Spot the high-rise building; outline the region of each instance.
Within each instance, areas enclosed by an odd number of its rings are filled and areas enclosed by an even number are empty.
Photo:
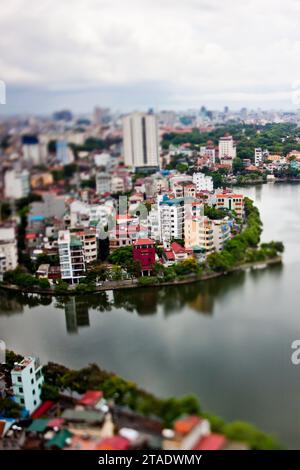
[[[4,192],[6,198],[18,199],[20,198],[27,197],[30,191],[29,176],[29,172],[26,170],[21,171],[14,169],[6,171],[4,178]]]
[[[25,357],[20,363],[16,363],[11,371],[11,375],[13,392],[16,402],[27,410],[31,414],[41,405],[41,390],[44,380],[42,372],[42,367],[38,359],[31,357]]]
[[[60,263],[61,273],[61,279],[72,284],[78,283],[81,278],[84,277],[85,267],[85,262],[82,241],[80,237],[71,234],[69,230],[65,230],[63,231],[59,231],[58,238],[58,246]]]
[[[23,156],[25,161],[32,165],[38,165],[41,163],[40,152],[40,147],[39,142],[37,137],[33,135],[24,135],[22,138],[22,146]]]
[[[169,242],[174,239],[184,239],[185,208],[184,199],[180,198],[169,199],[166,195],[163,196],[158,196],[158,216],[159,232],[160,240],[164,242]]]
[[[56,158],[58,162],[62,165],[66,165],[71,164],[74,160],[74,156],[72,151],[68,145],[67,141],[65,140],[58,140],[56,143]]]
[[[235,143],[232,136],[231,136],[227,134],[226,135],[220,138],[219,141],[219,158],[221,161],[225,159],[233,160],[236,156],[236,148]]]
[[[123,136],[124,156],[125,164],[138,170],[139,168],[158,169],[159,165],[159,151],[158,128],[157,117],[153,114],[149,114],[136,112],[126,116],[123,120]]]
[[[1,274],[5,273],[4,272],[16,269],[18,262],[17,245],[17,241],[14,227],[0,227],[0,255],[2,260],[1,265]]]

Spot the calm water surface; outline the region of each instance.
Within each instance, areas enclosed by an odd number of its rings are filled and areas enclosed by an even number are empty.
[[[0,311],[0,337],[6,341],[8,347],[25,354],[36,354],[44,361],[53,360],[76,368],[93,362],[135,381],[143,387],[161,396],[178,395],[193,393],[199,397],[203,407],[229,420],[238,419],[251,421],[265,430],[276,434],[288,447],[300,449],[300,366],[293,366],[290,359],[292,340],[300,338],[300,185],[265,185],[261,187],[240,190],[253,198],[260,209],[264,225],[263,240],[275,239],[285,241],[284,265],[227,276],[221,279],[187,286],[104,293],[85,299],[72,299],[61,302],[44,298],[41,304],[36,297],[9,296],[1,294]]]

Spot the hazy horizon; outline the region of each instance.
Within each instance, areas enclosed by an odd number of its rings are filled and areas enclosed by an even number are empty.
[[[204,105],[215,110],[226,105],[232,108],[296,109],[299,105],[300,79],[299,51],[300,47],[298,28],[295,19],[300,15],[300,3],[294,0],[286,0],[283,9],[280,0],[255,0],[235,2],[231,0],[187,0],[183,2],[176,0],[129,0],[125,3],[120,0],[87,0],[83,2],[75,0],[68,4],[54,0],[31,0],[29,9],[26,0],[12,0],[2,6],[0,19],[1,39],[0,79],[7,85],[7,104],[0,106],[0,114],[27,113],[31,114],[48,113],[60,108],[69,108],[77,112],[88,112],[95,105],[106,106],[123,111],[139,108],[184,109]]]

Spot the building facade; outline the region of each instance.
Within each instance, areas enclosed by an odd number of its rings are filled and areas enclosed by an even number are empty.
[[[134,261],[140,263],[142,276],[150,275],[153,269],[155,262],[155,242],[148,238],[140,239],[136,240],[133,244],[133,257]]]
[[[221,162],[227,159],[232,160],[237,157],[236,156],[236,147],[232,136],[228,135],[225,135],[219,139],[219,158]]]
[[[2,260],[1,265],[1,270],[2,274],[7,271],[16,269],[18,262],[17,242],[16,235],[14,227],[0,227],[0,255]]]
[[[31,357],[25,357],[20,363],[16,363],[11,372],[12,386],[15,399],[18,404],[23,407],[31,414],[41,405],[41,390],[44,380],[42,372],[42,367],[38,359]]]
[[[4,178],[4,192],[6,198],[19,199],[25,197],[27,197],[30,191],[29,173],[26,169],[21,171],[14,169],[6,171]]]
[[[213,179],[211,176],[207,176],[203,173],[199,172],[193,174],[193,182],[196,186],[196,189],[198,192],[203,191],[213,192],[214,187],[213,186]]]
[[[158,197],[158,219],[159,233],[160,241],[165,242],[169,242],[174,239],[184,239],[185,208],[184,199],[180,198],[169,199],[166,195]]]
[[[79,283],[80,279],[84,277],[85,269],[85,261],[83,248],[81,238],[78,236],[71,234],[69,230],[59,231],[58,238],[58,245],[59,255],[61,274],[61,279],[69,283],[74,284]]]
[[[123,120],[123,136],[124,156],[125,164],[132,167],[136,170],[146,167],[156,169],[159,167],[159,151],[158,128],[157,117],[153,114],[149,114],[136,112],[126,116]]]
[[[216,195],[217,201],[217,208],[225,208],[229,210],[230,211],[235,211],[238,217],[242,219],[243,219],[244,215],[244,196],[240,194],[228,193],[221,193]]]

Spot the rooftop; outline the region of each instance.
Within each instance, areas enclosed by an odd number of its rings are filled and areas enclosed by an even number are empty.
[[[133,243],[134,246],[151,245],[155,245],[155,241],[154,241],[149,238],[141,238],[137,240]]]

